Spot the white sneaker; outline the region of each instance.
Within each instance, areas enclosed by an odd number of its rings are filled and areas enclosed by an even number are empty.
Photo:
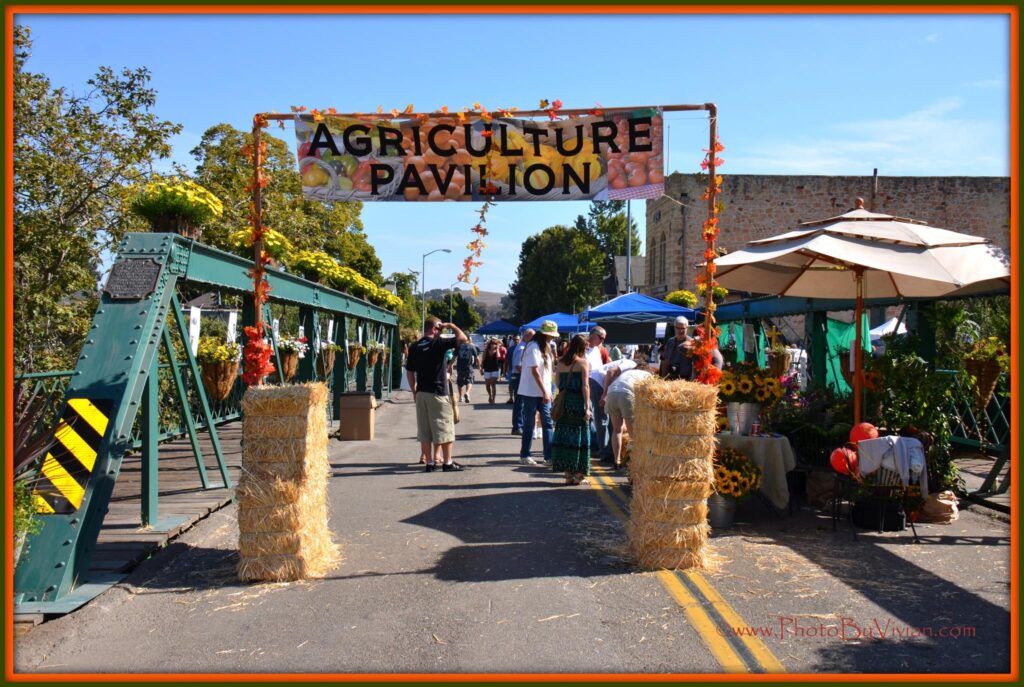
[[[533,434],[533,438],[536,439],[542,439],[543,437],[543,430],[544,429],[535,427]]]
[[[539,464],[533,459],[529,457],[525,457],[527,458],[522,458],[520,459],[520,463],[524,465],[535,465]]]

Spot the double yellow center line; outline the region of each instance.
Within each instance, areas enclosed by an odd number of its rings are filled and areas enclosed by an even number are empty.
[[[750,627],[699,572],[693,570],[681,571],[660,570],[654,574],[664,587],[685,613],[687,619],[724,670],[731,673],[786,673],[782,664],[758,637],[740,633],[737,629]],[[591,487],[613,515],[623,522],[627,521],[628,498],[604,468],[594,467],[591,477]]]

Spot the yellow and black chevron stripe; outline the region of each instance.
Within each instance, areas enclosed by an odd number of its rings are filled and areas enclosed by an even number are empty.
[[[73,398],[68,401],[61,419],[55,431],[52,446],[46,455],[37,478],[33,494],[37,512],[49,514],[64,514],[74,512],[81,506],[88,481],[96,461],[102,440],[106,432],[112,402],[108,399],[97,399]]]

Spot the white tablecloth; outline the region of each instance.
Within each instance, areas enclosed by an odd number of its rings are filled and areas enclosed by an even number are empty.
[[[762,479],[760,491],[775,507],[782,509],[788,505],[789,495],[786,474],[796,466],[796,459],[788,439],[783,436],[743,436],[728,434],[718,434],[721,447],[738,450],[750,459],[762,469]]]

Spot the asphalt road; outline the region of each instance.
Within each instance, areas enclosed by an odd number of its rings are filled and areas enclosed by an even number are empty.
[[[331,525],[343,549],[343,564],[325,579],[282,584],[240,584],[235,577],[237,529],[234,506],[216,512],[138,568],[129,578],[75,613],[32,629],[15,642],[15,671],[58,673],[706,673],[781,669],[792,672],[1002,672],[1009,670],[1009,525],[980,514],[965,513],[953,525],[920,527],[924,544],[914,545],[909,534],[864,533],[854,542],[846,522],[833,534],[830,520],[811,510],[777,517],[755,502],[746,504],[735,528],[716,535],[712,543],[721,560],[719,571],[693,576],[636,572],[625,555],[625,530],[616,512],[629,506],[624,476],[606,473],[591,486],[564,487],[558,474],[518,463],[518,438],[509,435],[511,405],[478,403],[464,410],[455,452],[465,471],[425,473],[417,464],[414,413],[409,394],[398,394],[377,413],[377,438],[372,442],[332,442]],[[760,640],[729,637],[733,625],[763,628]],[[957,637],[912,636],[949,627],[958,627]],[[731,650],[741,666],[722,660]]]

